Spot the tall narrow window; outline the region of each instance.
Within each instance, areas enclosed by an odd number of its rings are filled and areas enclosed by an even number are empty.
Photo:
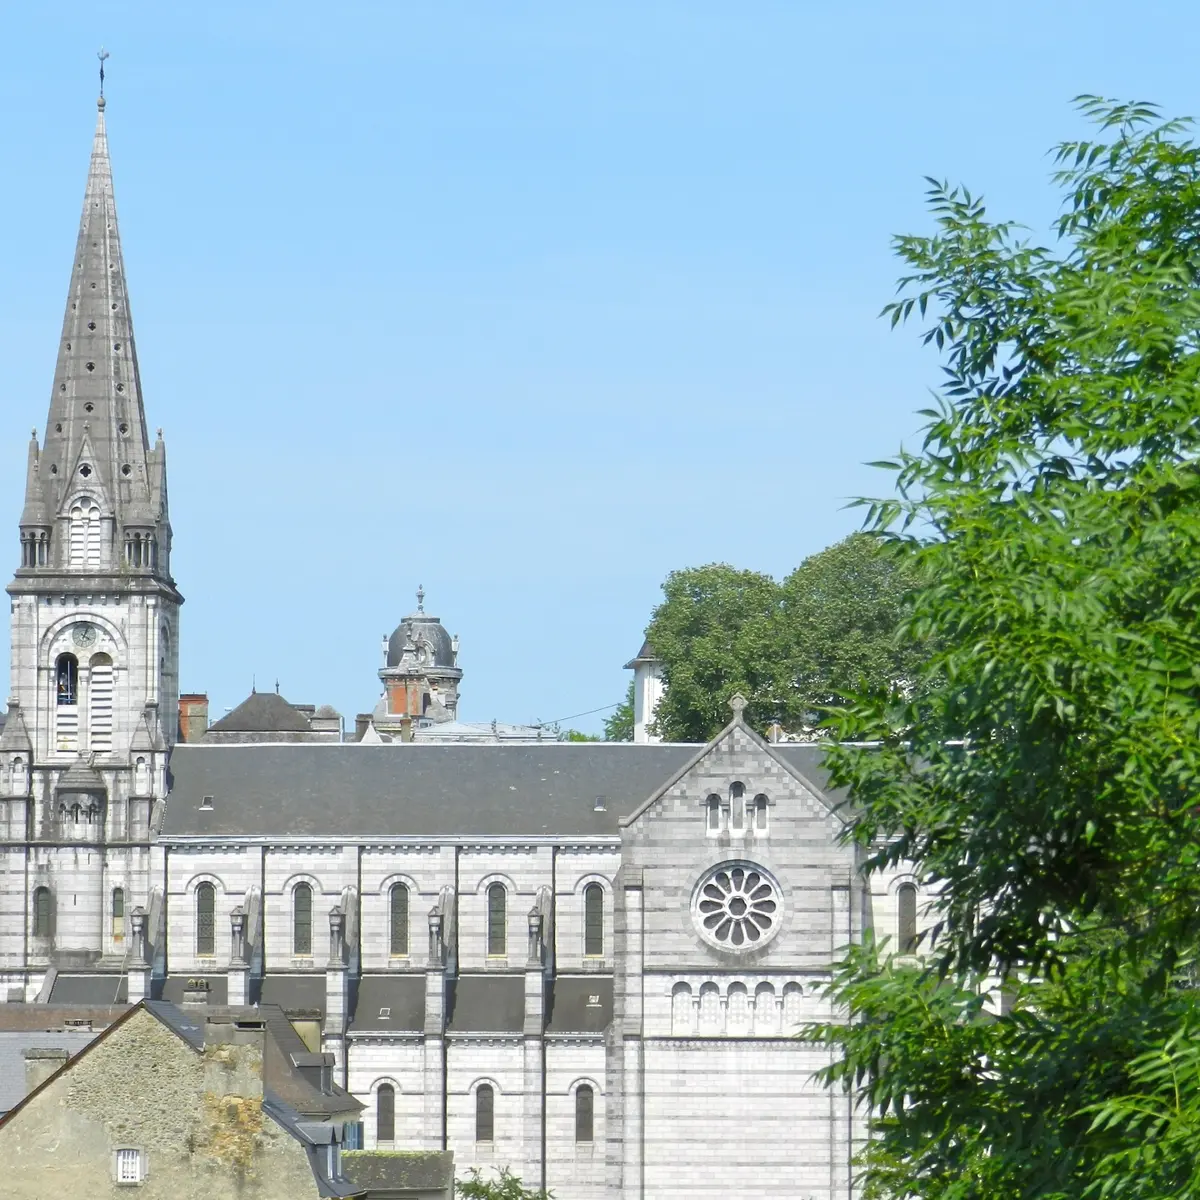
[[[601,957],[604,953],[604,895],[602,886],[594,883],[587,886],[584,893],[584,925],[585,957]]]
[[[591,1143],[593,1139],[594,1117],[594,1092],[590,1085],[583,1084],[576,1089],[575,1104],[575,1142],[580,1143]]]
[[[196,914],[196,953],[201,956],[211,956],[215,954],[215,887],[212,883],[204,882],[197,886],[195,894]]]
[[[45,886],[40,886],[34,889],[33,898],[33,928],[32,932],[34,937],[49,938],[52,932],[52,895],[50,889]]]
[[[118,887],[112,890],[112,936],[114,941],[122,941],[124,937],[125,907],[125,895],[123,889]]]
[[[917,889],[912,883],[905,883],[900,886],[897,892],[898,910],[898,944],[900,953],[909,954],[916,950],[917,942]]]
[[[731,832],[740,832],[744,831],[745,808],[745,785],[740,782],[734,782],[729,788],[730,800],[730,816]]]
[[[494,957],[502,957],[506,955],[506,935],[507,931],[506,908],[506,891],[502,884],[496,883],[489,887],[487,895],[488,914],[487,931],[487,955]]]
[[[481,1084],[476,1090],[476,1142],[492,1142],[494,1138],[494,1091],[491,1085]]]
[[[114,675],[112,659],[106,654],[98,654],[91,659],[88,695],[90,749],[99,754],[111,753],[113,722],[113,683]]]
[[[302,883],[296,886],[293,893],[293,951],[295,955],[306,956],[312,954],[312,919],[313,897],[312,890],[309,885]]]
[[[395,1138],[395,1097],[394,1086],[386,1083],[379,1086],[376,1093],[376,1140],[380,1142],[393,1142]]]
[[[409,890],[404,884],[394,884],[390,891],[390,953],[394,956],[406,956],[409,952]]]
[[[721,826],[721,817],[720,798],[716,795],[710,795],[706,801],[706,810],[707,831],[711,834],[719,833]]]
[[[139,795],[147,795],[150,790],[150,781],[148,764],[144,757],[139,756],[135,762],[134,782],[135,786],[135,793]]]
[[[754,828],[756,833],[766,833],[768,826],[768,797],[762,793],[754,797]]]
[[[56,703],[61,706],[74,706],[77,702],[78,678],[78,662],[73,654],[61,654],[56,661],[55,679],[56,683]]]

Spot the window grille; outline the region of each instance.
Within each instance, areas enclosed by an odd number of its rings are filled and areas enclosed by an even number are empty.
[[[205,882],[200,884],[196,890],[196,926],[197,954],[203,956],[215,955],[215,888],[213,884]]]
[[[494,1091],[491,1085],[483,1084],[476,1089],[476,1142],[492,1142],[494,1138]]]
[[[604,895],[602,886],[594,883],[587,886],[584,893],[585,923],[585,956],[599,957],[604,955]]]
[[[404,884],[394,884],[390,892],[390,953],[394,956],[406,956],[409,952],[409,890]]]
[[[487,897],[488,908],[487,949],[488,956],[503,957],[506,953],[506,892],[503,885],[497,883],[489,887]]]
[[[136,1183],[141,1181],[142,1173],[141,1150],[124,1148],[116,1150],[116,1182],[121,1183]]]

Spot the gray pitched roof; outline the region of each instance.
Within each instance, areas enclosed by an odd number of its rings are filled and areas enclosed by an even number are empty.
[[[277,1005],[289,1016],[298,1016],[311,1014],[324,1016],[326,997],[326,980],[323,972],[319,974],[267,974],[262,980],[258,1002],[264,1005]]]
[[[15,1031],[0,1031],[0,1115],[14,1107],[25,1096],[25,1051],[37,1048],[50,1048],[64,1050],[70,1055],[76,1054],[98,1035],[100,1030]]]
[[[365,975],[359,981],[357,1003],[350,1027],[353,1032],[391,1032],[395,1033],[420,1031],[424,1028],[425,1005],[425,974],[413,974]]]
[[[220,835],[315,836],[617,836],[617,818],[633,810],[700,750],[697,745],[645,745],[629,743],[558,743],[515,745],[376,745],[311,743],[290,745],[176,745],[171,758],[172,783],[162,837]],[[212,796],[212,809],[199,808],[205,796]]]
[[[560,976],[554,980],[550,993],[547,1031],[553,1033],[602,1033],[613,1018],[613,980],[611,976],[586,976]]]
[[[463,975],[448,985],[448,1030],[457,1033],[520,1033],[524,1027],[524,975],[475,976]]]
[[[234,709],[209,727],[209,731],[226,732],[311,732],[311,727],[307,719],[278,693],[270,692],[259,693],[255,691]]]
[[[57,1004],[103,1005],[124,1004],[128,1002],[128,977],[124,974],[67,975],[59,973],[54,980],[48,1003]]]

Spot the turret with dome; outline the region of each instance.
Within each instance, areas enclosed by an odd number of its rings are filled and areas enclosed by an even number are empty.
[[[450,635],[437,617],[425,612],[425,592],[421,585],[417,591],[417,610],[404,617],[384,644],[385,663],[378,674],[384,685],[384,694],[373,715],[373,723],[379,732],[401,732],[415,724],[426,725],[453,722],[457,719],[458,689],[463,674],[457,664],[458,640]]]

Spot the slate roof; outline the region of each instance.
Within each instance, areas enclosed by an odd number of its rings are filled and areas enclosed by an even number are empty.
[[[359,982],[357,1003],[350,1026],[351,1032],[378,1032],[393,1033],[422,1031],[424,1026],[425,1004],[425,975],[416,974],[364,975]]]
[[[367,1189],[371,1197],[402,1197],[407,1193],[443,1190],[449,1197],[453,1185],[454,1157],[452,1152],[438,1151],[394,1152],[364,1151],[344,1151],[342,1155],[343,1171],[356,1185]]]
[[[25,1050],[38,1048],[63,1049],[73,1056],[99,1035],[100,1029],[58,1030],[51,1031],[0,1031],[0,1115],[14,1107],[25,1096]]]
[[[278,1005],[288,1016],[317,1015],[324,1017],[326,998],[326,980],[323,972],[319,974],[268,974],[262,979],[258,1000],[261,1005]]]
[[[49,999],[50,1004],[110,1005],[128,1003],[128,977],[124,974],[71,975],[59,973],[54,980]]]
[[[637,806],[700,751],[697,745],[638,745],[630,743],[549,743],[542,745],[376,745],[311,743],[290,745],[176,745],[170,761],[173,779],[161,836],[247,835],[290,836],[617,836],[617,819]],[[199,808],[204,796],[212,796],[212,809]],[[596,812],[597,796],[603,797],[604,809]]]
[[[549,1000],[547,1033],[602,1033],[613,1019],[613,980],[611,976],[585,976],[559,976],[553,983]]]
[[[448,985],[448,1031],[458,1033],[521,1033],[524,1027],[524,975],[462,975]]]
[[[209,730],[221,732],[311,732],[311,727],[307,719],[292,705],[277,693],[271,692],[253,693],[229,713],[209,726]]]

